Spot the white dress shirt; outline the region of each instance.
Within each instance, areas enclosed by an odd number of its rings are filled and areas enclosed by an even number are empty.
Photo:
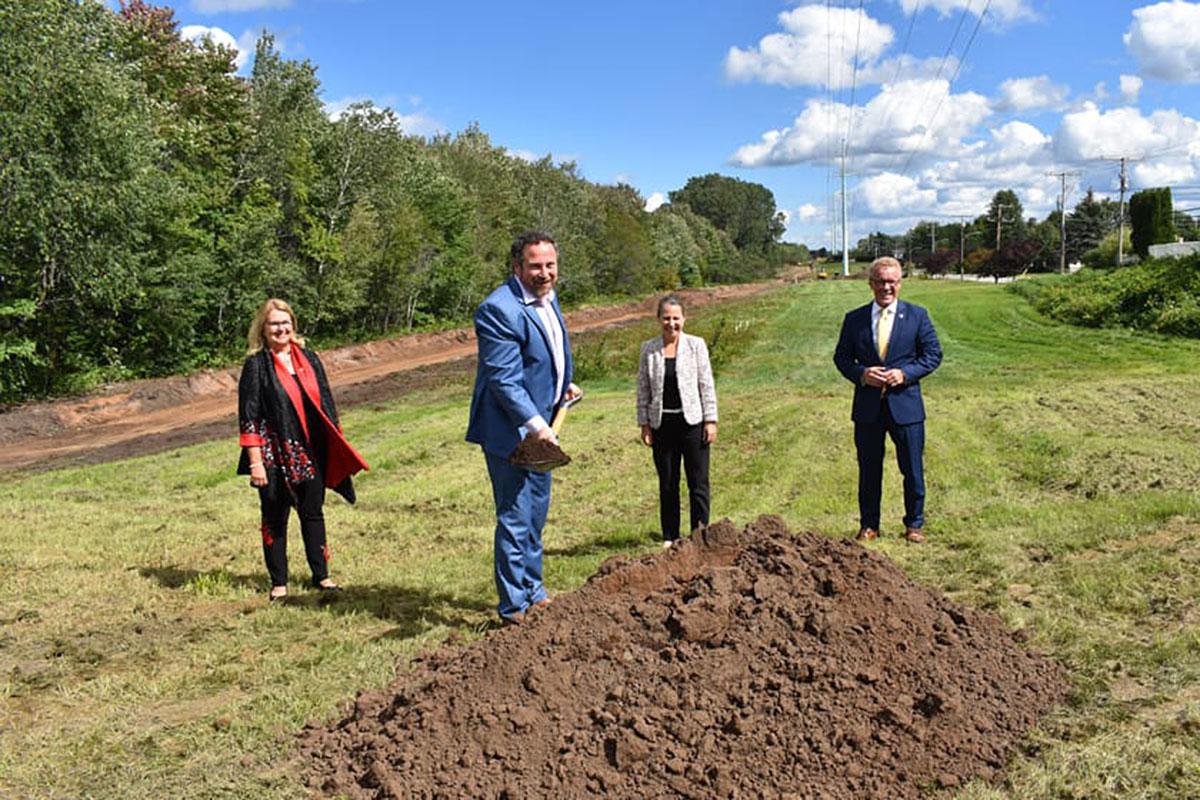
[[[552,306],[557,294],[552,288],[542,299],[533,294],[518,280],[522,293],[522,299],[525,305],[532,305],[548,336],[551,346],[551,352],[556,375],[555,398],[562,397],[565,362],[564,341],[564,333]],[[549,426],[539,413],[524,423],[527,433],[532,434]]]

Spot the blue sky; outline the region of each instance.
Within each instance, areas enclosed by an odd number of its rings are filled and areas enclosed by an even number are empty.
[[[1056,206],[1060,183],[1050,172],[1070,171],[1067,206],[1072,207],[1088,187],[1115,197],[1118,166],[1104,157],[1130,156],[1130,188],[1172,185],[1177,207],[1200,207],[1200,2],[1141,3],[1098,0],[838,0],[793,3],[776,0],[609,0],[603,3],[513,1],[441,3],[388,0],[180,0],[175,12],[186,36],[206,31],[252,54],[254,37],[265,28],[275,34],[285,56],[315,63],[330,113],[361,98],[394,108],[410,133],[457,132],[474,121],[498,144],[521,156],[573,160],[590,181],[630,183],[652,204],[694,176],[716,171],[767,185],[789,217],[787,239],[817,246],[829,243],[843,140],[847,157],[851,242],[872,230],[902,231],[919,220],[981,215],[995,190],[1015,189],[1029,216],[1042,217]]]

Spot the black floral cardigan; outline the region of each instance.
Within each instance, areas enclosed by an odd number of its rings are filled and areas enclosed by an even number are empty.
[[[260,446],[268,478],[267,494],[274,495],[288,487],[317,477],[307,443],[307,425],[323,425],[329,447],[326,465],[320,465],[326,485],[354,504],[356,498],[350,475],[369,467],[342,435],[334,401],[322,363],[315,352],[292,344],[292,359],[300,386],[291,378],[270,351],[265,348],[245,359],[239,383],[239,444],[243,446],[236,473],[249,475],[248,446]],[[302,416],[303,402],[300,391],[304,392],[321,413],[319,419],[307,420]]]

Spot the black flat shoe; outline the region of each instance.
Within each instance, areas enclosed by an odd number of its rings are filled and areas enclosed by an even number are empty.
[[[288,596],[286,593],[282,594],[278,594],[268,593],[268,602],[271,603],[282,602],[286,601]]]
[[[344,587],[338,584],[334,583],[324,585],[316,583],[315,588],[321,592],[331,593],[342,592]]]

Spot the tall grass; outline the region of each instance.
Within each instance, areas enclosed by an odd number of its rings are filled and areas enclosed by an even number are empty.
[[[289,753],[293,735],[308,720],[332,720],[358,689],[384,684],[415,655],[452,636],[472,640],[492,624],[491,500],[482,457],[463,441],[469,375],[394,402],[347,412],[345,429],[374,467],[359,482],[360,505],[327,504],[334,574],[349,590],[332,602],[306,591],[302,551],[294,534],[292,599],[268,607],[253,492],[234,473],[234,438],[120,463],[9,477],[0,489],[0,761],[0,796],[59,798],[305,798]],[[1196,424],[1200,401],[1189,374],[1200,353],[1197,342],[1051,323],[1012,293],[988,285],[911,281],[903,297],[929,307],[946,351],[946,362],[924,385],[928,409],[929,544],[915,548],[889,535],[876,545],[921,581],[999,615],[1068,667],[1074,687],[1070,703],[1048,720],[1000,787],[969,786],[962,798],[1200,798],[1200,613],[1200,517]],[[834,371],[830,357],[843,312],[869,299],[862,282],[824,281],[788,287],[758,299],[698,309],[687,328],[709,339],[718,368],[720,438],[713,456],[714,513],[743,523],[762,513],[780,513],[794,527],[842,537],[856,530],[855,473],[849,417],[851,387]],[[557,473],[547,536],[547,581],[553,592],[571,591],[609,555],[655,547],[657,498],[649,452],[638,443],[632,391],[639,343],[658,330],[651,321],[581,338],[576,342],[587,400],[571,412],[562,440],[576,462]],[[900,477],[890,464],[885,475],[884,534],[901,528]]]

